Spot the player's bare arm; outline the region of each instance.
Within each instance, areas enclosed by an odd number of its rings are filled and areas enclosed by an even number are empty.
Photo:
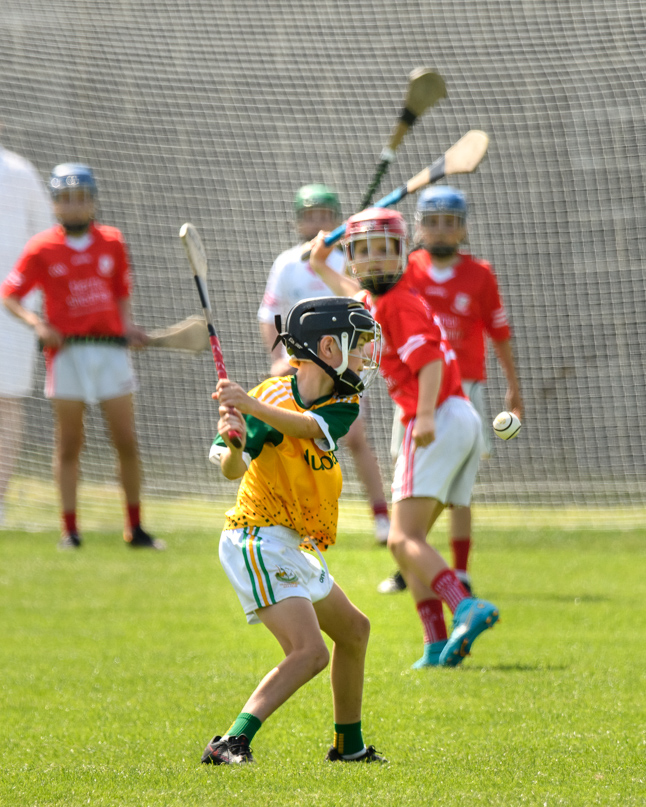
[[[494,341],[495,348],[499,362],[505,374],[508,386],[505,399],[506,409],[515,413],[522,422],[524,413],[523,403],[511,344],[511,340]]]
[[[218,432],[224,440],[228,450],[220,455],[220,461],[221,469],[226,479],[233,480],[241,478],[247,470],[247,466],[243,458],[243,453],[246,442],[246,422],[239,411],[230,407],[220,406],[219,410],[220,418],[218,424]],[[234,446],[228,438],[231,431],[239,435],[239,447]]]
[[[355,279],[343,274],[339,274],[326,263],[328,257],[334,248],[334,246],[325,246],[324,239],[327,234],[321,230],[312,243],[311,252],[309,260],[311,267],[321,278],[326,285],[337,295],[351,297],[361,290],[361,286]]]
[[[145,346],[149,341],[149,337],[143,329],[134,323],[132,319],[131,304],[129,298],[122,298],[117,301],[117,306],[119,310],[124,329],[124,334],[128,341],[129,346],[133,348],[140,348]]]
[[[434,414],[442,379],[442,362],[437,360],[422,367],[418,375],[419,392],[418,397],[418,403],[415,422],[412,433],[413,439],[417,447],[425,447],[435,440],[435,423]]]
[[[287,436],[302,439],[323,439],[325,435],[316,420],[308,414],[290,411],[267,404],[249,395],[237,384],[227,379],[220,379],[213,397],[217,399],[222,407],[236,408],[241,413],[250,415],[264,422]]]
[[[24,307],[16,296],[9,296],[3,300],[4,305],[12,314],[30,327],[34,329],[36,335],[43,347],[60,348],[63,344],[63,337],[59,331],[48,323],[42,320],[37,313],[31,311]]]

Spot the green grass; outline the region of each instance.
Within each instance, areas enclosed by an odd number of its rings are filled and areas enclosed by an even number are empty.
[[[248,627],[216,557],[221,513],[207,532],[156,529],[170,547],[162,554],[128,551],[117,532],[85,532],[85,548],[73,555],[56,552],[57,532],[0,531],[0,805],[283,805],[643,805],[646,801],[646,575],[646,530],[612,531],[550,528],[493,530],[483,518],[472,568],[478,592],[500,605],[502,623],[475,642],[474,653],[461,668],[412,671],[409,665],[421,654],[421,632],[408,595],[380,596],[374,585],[393,569],[387,551],[375,547],[356,506],[344,506],[340,544],[327,554],[332,574],[372,621],[364,704],[364,736],[392,760],[387,767],[327,765],[322,761],[333,735],[328,675],[321,674],[267,721],[252,744],[257,763],[241,770],[199,766],[200,753],[213,732],[224,732],[259,679],[281,656],[278,645],[262,627]],[[444,529],[439,527],[437,545],[445,551]]]

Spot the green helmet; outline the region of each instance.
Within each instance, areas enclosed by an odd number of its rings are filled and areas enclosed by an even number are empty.
[[[294,200],[294,208],[297,218],[305,209],[316,208],[323,208],[332,210],[339,218],[341,214],[340,200],[337,193],[332,190],[328,187],[322,184],[312,184],[301,187],[298,191]]]

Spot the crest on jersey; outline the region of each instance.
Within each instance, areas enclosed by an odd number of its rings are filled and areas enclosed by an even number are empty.
[[[114,267],[114,258],[110,255],[100,255],[98,262],[98,271],[102,276],[107,277],[111,275],[113,271]]]
[[[65,275],[69,271],[66,265],[61,263],[57,263],[49,266],[49,272],[50,276],[55,277],[60,277]]]
[[[458,313],[462,314],[466,314],[470,308],[471,298],[470,296],[464,293],[458,293],[455,297],[453,304],[453,309]]]

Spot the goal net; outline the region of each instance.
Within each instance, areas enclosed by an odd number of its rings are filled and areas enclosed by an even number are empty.
[[[248,389],[267,375],[269,365],[259,334],[256,313],[274,257],[295,242],[291,204],[298,186],[319,180],[339,190],[345,215],[357,208],[401,106],[409,71],[423,64],[444,75],[449,96],[415,124],[381,188],[384,194],[416,173],[472,127],[485,130],[492,137],[488,156],[476,174],[454,180],[470,199],[470,250],[494,265],[514,329],[514,346],[527,410],[520,439],[496,445],[492,458],[480,467],[475,502],[508,507],[617,508],[619,522],[635,523],[642,513],[646,472],[645,339],[646,167],[644,46],[646,11],[639,0],[562,0],[558,3],[481,0],[458,3],[386,2],[213,0],[97,3],[86,0],[4,0],[0,31],[0,102],[3,146],[32,160],[44,178],[55,163],[76,159],[93,165],[99,181],[100,221],[120,227],[129,243],[135,279],[134,310],[137,321],[148,329],[168,326],[200,309],[178,235],[181,222],[192,220],[203,236],[211,261],[210,291],[230,375]],[[137,421],[147,494],[171,506],[177,498],[233,499],[236,487],[206,461],[218,416],[210,395],[216,381],[211,357],[149,350],[133,355],[138,376]],[[51,488],[52,415],[42,393],[44,367],[39,358],[36,384],[27,404],[27,433],[9,498],[9,522],[18,526],[57,524],[57,504]],[[89,414],[81,483],[99,509],[116,500],[114,456],[97,411]],[[367,428],[388,488],[392,476],[388,449],[393,408],[381,383],[368,394]],[[504,406],[505,381],[490,350],[487,392],[489,423]],[[347,448],[340,449],[347,497],[363,497]],[[408,199],[399,207],[411,222],[416,200]]]

